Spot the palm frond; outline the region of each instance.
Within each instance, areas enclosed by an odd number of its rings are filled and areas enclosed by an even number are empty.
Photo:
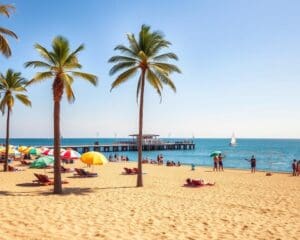
[[[54,76],[54,73],[50,71],[46,71],[48,72],[40,72],[36,73],[36,74],[33,79],[31,79],[28,83],[28,85],[30,85],[34,83],[43,81],[48,79]]]
[[[119,75],[116,80],[112,83],[111,88],[111,92],[112,90],[112,89],[118,86],[126,81],[135,74],[136,74],[138,67],[135,67],[131,68]]]
[[[60,66],[63,66],[66,61],[68,58],[70,51],[69,47],[69,43],[67,39],[61,36],[58,36],[54,38],[52,42],[53,55],[52,55],[56,60]]]
[[[123,45],[119,45],[115,47],[114,50],[118,50],[127,55],[128,56],[133,57],[137,57],[137,53],[136,53],[127,47]]]
[[[136,65],[136,61],[129,61],[125,62],[120,62],[114,65],[110,70],[109,75],[113,75],[117,72],[122,71],[120,70],[126,69],[130,67],[132,67]]]
[[[56,62],[51,53],[52,52],[48,52],[48,50],[39,44],[35,44],[34,46],[35,48],[45,60],[54,65],[56,65]]]
[[[175,84],[173,82],[166,73],[161,71],[157,69],[154,69],[154,71],[156,75],[160,80],[162,83],[167,85],[168,86],[175,92],[177,91],[176,88]]]
[[[84,49],[84,45],[82,43],[78,48],[69,55],[66,60],[64,66],[65,66],[69,64],[78,63],[77,56],[76,58],[77,53],[78,53]],[[81,66],[80,64],[79,66]]]
[[[95,86],[97,85],[98,81],[98,77],[95,75],[87,73],[81,72],[71,71],[71,74],[76,77],[82,78],[82,79],[86,80]]]
[[[0,7],[0,14],[4,15],[8,17],[10,17],[11,12],[14,12],[15,11],[15,7],[13,5],[9,4],[1,4]]]
[[[121,56],[115,56],[111,57],[108,61],[110,63],[122,62],[131,61],[138,61],[138,59],[133,57]]]
[[[11,50],[8,42],[4,36],[0,34],[0,51],[6,58],[7,56],[7,58],[11,56]]]
[[[16,94],[16,96],[15,94],[16,98],[26,106],[31,106],[31,101],[29,100],[27,95],[21,94]]]
[[[153,61],[170,60],[169,59],[179,60],[178,59],[177,55],[171,52],[167,53],[163,53],[165,54],[158,55],[152,58]]]
[[[135,37],[134,34],[127,34],[127,37],[130,45],[129,45],[132,52],[137,53],[142,50],[139,45],[138,42],[137,42]]]
[[[45,62],[39,61],[29,61],[24,64],[24,65],[27,69],[27,67],[31,67],[31,66],[35,68],[38,67],[42,67],[51,69],[49,68],[53,67],[49,64]]]
[[[71,76],[67,74],[63,74],[62,77],[62,79],[64,83],[64,87],[67,98],[70,103],[73,103],[75,100],[75,96],[72,89],[72,84],[74,81],[75,80]]]
[[[167,63],[159,62],[151,62],[150,65],[152,66],[156,66],[160,68],[166,72],[170,73],[174,72],[181,73],[180,69],[176,66],[177,65]]]
[[[18,39],[17,35],[12,31],[8,29],[0,27],[0,33],[3,34],[10,36],[16,39]]]
[[[160,102],[161,100],[161,95],[162,97],[161,91],[163,87],[159,79],[154,72],[150,69],[148,69],[147,72],[146,77],[148,81],[157,92],[160,97]]]

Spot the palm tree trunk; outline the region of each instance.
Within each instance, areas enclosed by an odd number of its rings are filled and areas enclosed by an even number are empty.
[[[5,156],[4,171],[8,171],[8,160],[9,144],[9,131],[10,115],[10,110],[8,106],[7,109],[7,115],[6,130],[6,147]]]
[[[61,194],[62,192],[61,173],[60,151],[60,101],[54,101],[54,194]]]
[[[143,133],[143,114],[144,96],[145,78],[145,69],[142,70],[141,87],[139,107],[139,126],[138,145],[138,168],[137,183],[137,187],[143,187],[142,170],[142,145],[143,137],[142,139]]]

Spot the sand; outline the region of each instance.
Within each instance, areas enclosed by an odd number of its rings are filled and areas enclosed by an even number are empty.
[[[176,167],[156,166],[144,163],[144,188],[135,188],[136,176],[127,176],[121,174],[123,167],[134,167],[137,163],[110,163],[106,165],[94,167],[94,171],[101,174],[96,178],[72,178],[73,173],[62,174],[64,180],[70,181],[64,187],[65,194],[61,196],[51,194],[52,186],[32,186],[33,172],[46,173],[52,177],[51,170],[39,170],[27,169],[21,172],[0,172],[0,239],[134,239],[140,240],[149,239],[285,239],[300,239],[300,177],[293,177],[288,174],[274,174],[268,178],[263,172],[252,174],[248,171],[232,170],[226,170],[222,172],[212,172],[210,168],[197,167],[195,171],[191,171],[189,166]],[[187,188],[182,186],[187,177],[203,179],[216,182],[216,186],[199,188]],[[80,162],[67,167],[83,166]]]

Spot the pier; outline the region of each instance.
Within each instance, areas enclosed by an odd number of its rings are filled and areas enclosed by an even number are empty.
[[[96,142],[90,145],[71,145],[61,146],[61,148],[71,148],[76,151],[83,153],[90,151],[105,152],[119,152],[134,151],[138,151],[137,134],[132,134],[134,135],[130,135],[134,139],[129,141],[122,141],[109,144],[100,144]],[[165,142],[157,138],[159,135],[152,134],[143,135],[143,140],[142,147],[143,151],[155,151],[178,150],[195,150],[195,143],[190,140],[180,141],[168,142],[170,141]],[[51,148],[53,146],[45,146]]]

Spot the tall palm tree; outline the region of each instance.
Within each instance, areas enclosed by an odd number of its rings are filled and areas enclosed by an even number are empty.
[[[27,106],[31,106],[31,102],[28,98],[24,93],[25,91],[26,93],[26,87],[28,82],[22,77],[20,72],[15,72],[11,69],[8,69],[5,75],[1,74],[0,75],[0,94],[3,96],[0,102],[0,109],[4,115],[5,111],[7,111],[6,136],[6,145],[5,158],[4,171],[7,171],[8,167],[8,162],[9,140],[10,118],[10,113],[11,113],[14,106],[15,98],[19,100],[22,103]]]
[[[79,71],[75,71],[82,67],[79,62],[77,57],[78,53],[84,49],[84,45],[80,45],[75,51],[70,51],[69,43],[67,39],[61,36],[59,36],[54,38],[52,45],[52,49],[48,50],[39,44],[35,44],[35,49],[37,50],[44,61],[30,61],[25,63],[25,67],[37,67],[44,68],[45,71],[36,73],[33,79],[28,83],[31,84],[48,79],[53,79],[52,87],[54,104],[54,156],[55,160],[54,165],[54,194],[62,194],[61,176],[60,172],[61,168],[60,155],[60,104],[64,91],[70,103],[74,102],[75,98],[72,88],[74,77],[78,77],[88,81],[93,85],[97,85],[97,76]]]
[[[12,56],[11,55],[11,50],[8,42],[4,35],[7,35],[11,37],[18,38],[16,34],[10,30],[5,28],[0,27],[0,52],[6,57]],[[8,4],[0,4],[0,13],[1,15],[5,15],[6,17],[10,17],[11,11],[12,13],[15,9],[16,8],[12,5]]]
[[[168,60],[178,60],[178,57],[172,52],[161,53],[161,50],[168,48],[171,44],[170,42],[164,39],[164,35],[160,32],[156,31],[150,32],[150,26],[142,25],[139,34],[138,41],[133,34],[127,34],[127,38],[129,42],[129,46],[120,45],[116,46],[114,50],[119,50],[121,54],[110,58],[108,62],[114,64],[110,71],[110,75],[113,75],[118,72],[122,71],[111,85],[111,90],[130,79],[132,77],[137,73],[139,73],[136,96],[138,101],[139,97],[139,123],[138,146],[138,168],[137,187],[143,187],[142,172],[142,142],[143,120],[144,91],[146,81],[155,89],[161,98],[162,90],[164,84],[167,85],[176,93],[176,88],[173,82],[170,78],[170,74],[174,72],[180,73],[181,72],[177,66],[169,63]]]

